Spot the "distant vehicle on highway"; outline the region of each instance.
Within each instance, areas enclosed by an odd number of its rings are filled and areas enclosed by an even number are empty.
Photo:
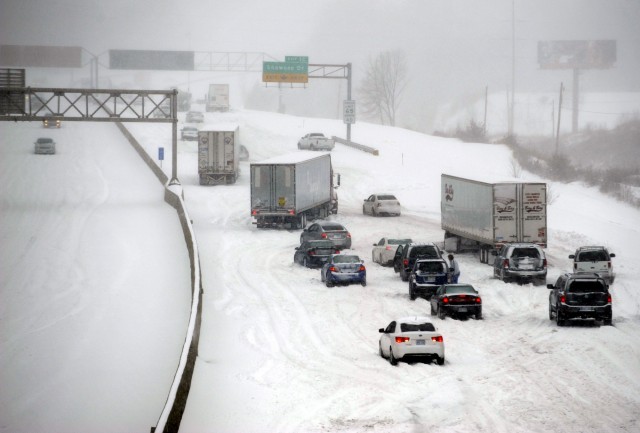
[[[309,133],[304,136],[298,141],[298,149],[317,150],[327,150],[331,151],[335,146],[335,141],[327,137],[322,133]]]
[[[185,126],[181,131],[181,138],[182,140],[193,141],[197,141],[198,139],[198,130],[196,127],[190,126]]]
[[[34,143],[35,147],[35,154],[56,154],[56,144],[54,140],[46,137],[42,137],[37,139]]]
[[[448,316],[468,316],[473,315],[478,320],[482,319],[482,300],[477,290],[471,284],[445,284],[440,286],[430,300],[431,315],[437,315],[441,320]]]
[[[372,255],[372,261],[380,264],[384,266],[389,266],[393,264],[393,260],[397,249],[399,245],[407,244],[412,242],[412,239],[408,238],[391,238],[383,237],[375,244],[373,244]]]
[[[43,127],[48,128],[60,128],[61,126],[61,121],[60,119],[55,117],[51,112],[45,112],[43,116]]]
[[[204,116],[202,112],[194,111],[190,111],[186,113],[185,118],[185,123],[200,123],[204,122]]]
[[[401,215],[401,208],[400,203],[394,195],[390,194],[373,194],[363,201],[363,214],[367,215],[378,216],[384,215],[391,216],[397,216]]]
[[[302,265],[306,267],[321,267],[328,259],[332,254],[339,253],[331,241],[327,240],[310,240],[302,242],[300,246],[295,248],[294,258],[294,262]]]
[[[357,283],[366,286],[366,268],[363,261],[357,255],[341,254],[333,254],[328,259],[321,269],[321,281],[325,282],[327,287],[332,287],[335,285],[347,285],[353,283]]]

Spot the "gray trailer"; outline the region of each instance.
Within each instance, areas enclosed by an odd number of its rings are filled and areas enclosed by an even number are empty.
[[[523,242],[534,243],[546,249],[547,242],[546,184],[537,182],[505,181],[491,183],[442,174],[441,179],[441,226],[445,233],[445,250],[450,251],[475,250],[480,252],[480,262],[488,263],[491,250],[498,250],[506,243]]]
[[[251,163],[250,167],[251,197],[251,214],[255,219],[254,223],[258,228],[275,227],[304,228],[308,219],[324,218],[330,214],[337,214],[338,207],[337,194],[335,190],[339,184],[334,185],[330,154],[319,154],[309,151],[301,151],[295,153],[271,158],[257,163]]]
[[[198,132],[198,167],[199,181],[200,185],[211,185],[230,184],[235,183],[240,172],[239,165],[240,155],[239,128],[235,125],[208,127]]]

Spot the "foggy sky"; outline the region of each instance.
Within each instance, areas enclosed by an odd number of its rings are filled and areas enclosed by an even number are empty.
[[[310,63],[353,64],[355,91],[368,59],[382,51],[400,49],[406,53],[409,67],[409,83],[403,99],[405,117],[426,115],[428,108],[444,102],[461,101],[483,92],[487,85],[491,91],[506,91],[512,84],[512,8],[515,8],[516,91],[556,91],[559,83],[570,79],[571,71],[542,71],[537,63],[537,42],[548,40],[582,40],[615,39],[617,43],[617,61],[613,69],[602,71],[585,71],[581,83],[585,91],[640,91],[640,0],[328,0],[324,1],[200,0],[175,1],[165,0],[112,1],[78,0],[0,0],[0,44],[80,46],[106,61],[106,52],[110,49],[178,50],[213,52],[263,52],[281,60],[286,55],[307,55]],[[339,97],[344,98],[344,90],[339,90]]]

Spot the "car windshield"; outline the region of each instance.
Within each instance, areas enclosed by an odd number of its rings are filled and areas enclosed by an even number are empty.
[[[388,244],[397,245],[410,243],[413,241],[410,239],[388,239]]]
[[[440,273],[445,272],[445,268],[444,263],[440,262],[418,262],[418,272],[423,273]]]
[[[324,224],[322,227],[324,231],[344,231],[345,229],[342,225],[338,224]]]
[[[589,262],[604,261],[608,261],[607,253],[603,250],[596,250],[592,251],[586,251],[579,253],[577,260],[579,262]]]
[[[469,285],[466,285],[462,286],[447,286],[445,290],[446,294],[457,294],[470,293],[475,294],[479,293],[471,286]]]
[[[320,249],[321,248],[334,250],[334,246],[332,242],[323,240],[321,241],[315,241],[309,242],[308,248],[309,246],[310,250],[312,248]]]
[[[539,251],[535,248],[515,248],[512,254],[512,257],[517,258],[540,258],[540,256]]]
[[[41,144],[52,143],[53,140],[50,138],[40,138],[36,141]]]
[[[418,246],[411,249],[410,253],[410,257],[435,258],[439,257],[434,247],[432,246]]]
[[[333,261],[335,263],[360,263],[361,259],[357,256],[353,255],[338,255],[334,256]]]
[[[378,200],[397,200],[395,196],[391,195],[379,195],[378,198]]]
[[[400,328],[401,332],[414,332],[418,331],[429,332],[434,332],[435,328],[432,323],[426,322],[428,323],[401,323]]]
[[[598,281],[574,281],[569,284],[568,292],[579,293],[605,292],[605,288],[603,284]]]

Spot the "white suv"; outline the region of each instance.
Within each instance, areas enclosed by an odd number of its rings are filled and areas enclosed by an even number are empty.
[[[615,257],[615,253],[609,253],[607,249],[603,246],[584,246],[578,248],[575,253],[576,254],[569,255],[569,258],[574,260],[573,267],[573,272],[594,272],[599,274],[608,284],[612,284],[615,278],[611,258]]]

